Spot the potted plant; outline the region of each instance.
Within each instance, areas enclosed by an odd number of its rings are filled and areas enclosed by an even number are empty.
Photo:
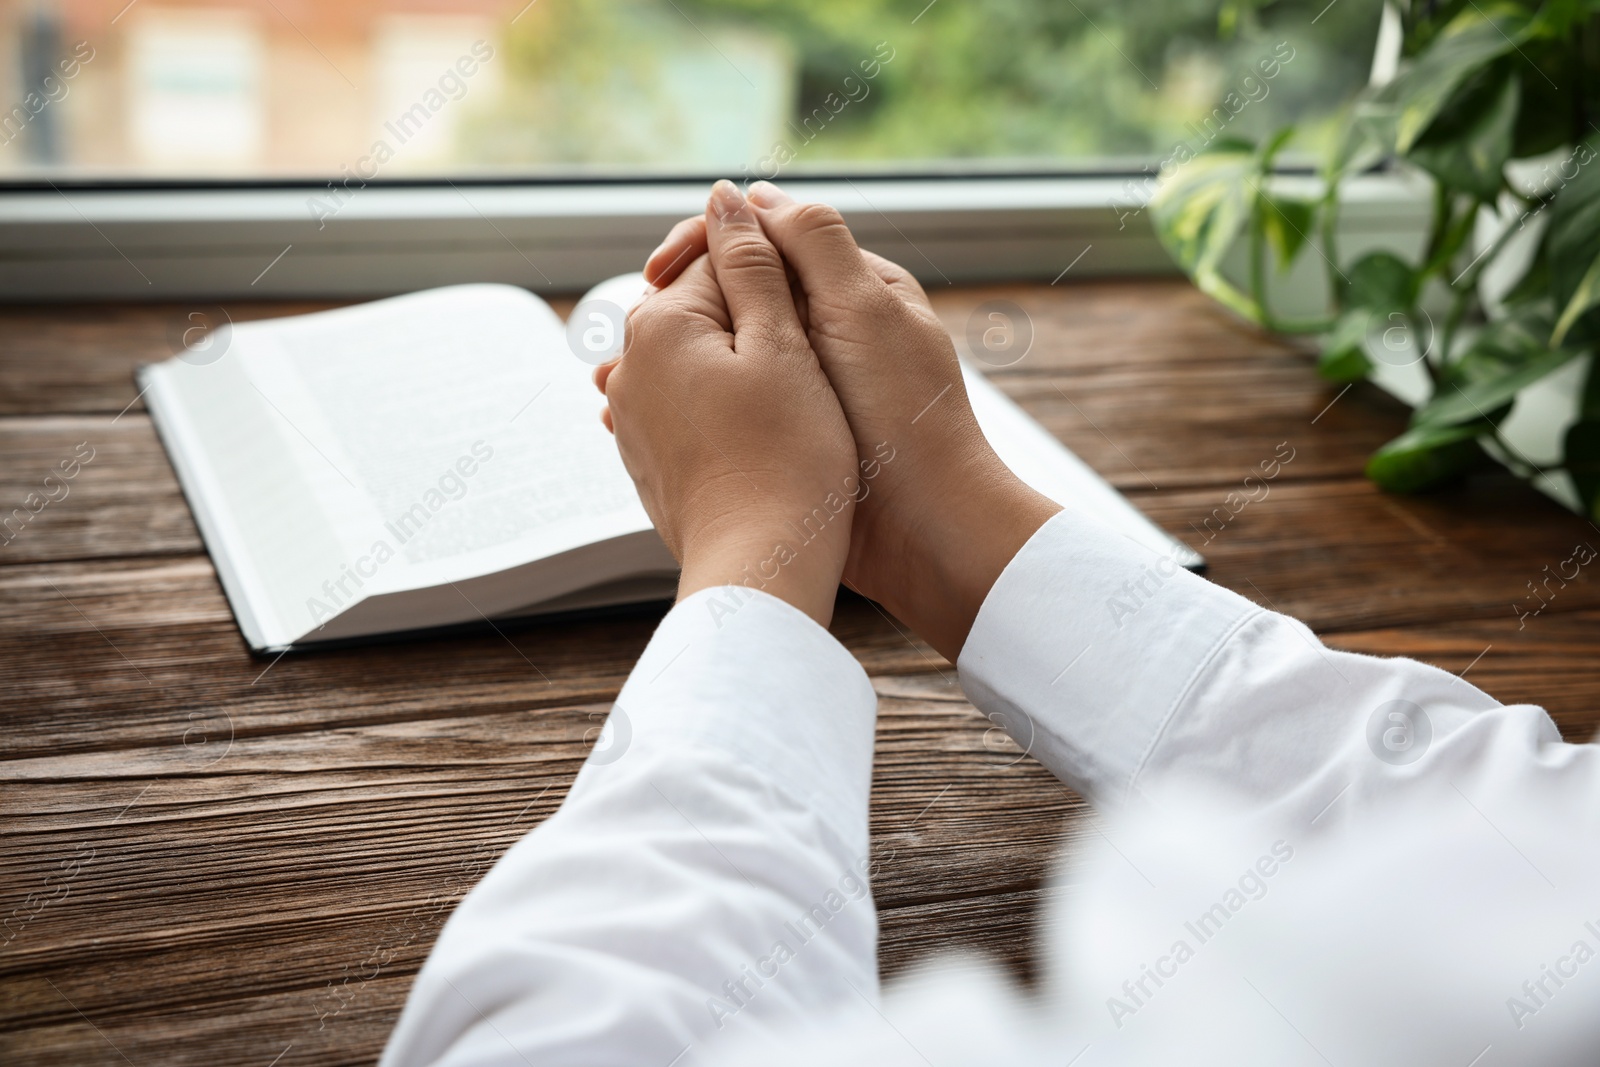
[[[1387,36],[1399,52],[1380,64],[1392,69],[1351,102],[1316,182],[1300,196],[1274,165],[1295,131],[1287,128],[1261,143],[1221,138],[1191,158],[1169,163],[1150,201],[1151,218],[1162,242],[1199,288],[1243,316],[1271,330],[1320,337],[1320,372],[1333,381],[1391,377],[1385,369],[1411,362],[1427,376],[1407,430],[1372,455],[1366,474],[1387,490],[1416,493],[1496,460],[1592,518],[1600,519],[1600,377],[1593,358],[1600,328],[1600,6],[1588,0],[1412,2],[1385,14],[1399,32]],[[1422,176],[1431,187],[1431,219],[1424,245],[1414,258],[1376,250],[1348,262],[1338,254],[1340,188],[1372,169]],[[1556,381],[1568,410],[1554,460],[1536,461],[1503,431],[1514,404]],[[1274,311],[1270,272],[1287,270],[1310,249],[1320,255],[1328,280],[1325,314],[1295,319]]]

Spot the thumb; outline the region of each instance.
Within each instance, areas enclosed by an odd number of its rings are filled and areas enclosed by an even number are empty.
[[[709,259],[723,294],[732,322],[736,351],[742,338],[775,338],[786,345],[806,346],[806,338],[794,305],[784,261],[738,187],[730,181],[721,180],[713,187],[706,216]]]
[[[821,203],[797,203],[771,183],[761,182],[752,187],[751,203],[755,205],[763,229],[795,273],[810,299],[838,309],[860,308],[871,295],[886,288],[886,282],[872,269],[837,209]]]

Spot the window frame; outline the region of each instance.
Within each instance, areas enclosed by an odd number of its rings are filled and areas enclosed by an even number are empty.
[[[0,178],[0,302],[378,297],[460,282],[504,282],[546,293],[574,293],[639,266],[674,222],[702,210],[709,177],[646,175],[527,178],[484,176],[375,180],[354,191],[333,217],[317,220],[306,202],[334,189],[326,180],[196,181]],[[1081,164],[1072,169],[1007,171],[1005,162],[966,161],[910,172],[893,167],[783,176],[784,188],[798,198],[837,206],[862,244],[902,264],[929,288],[949,284],[1178,273],[1144,214],[1153,174],[1149,167]],[[1376,247],[1414,250],[1425,243],[1430,210],[1428,185],[1395,169],[1347,179],[1341,185],[1337,237],[1344,257]],[[1395,76],[1404,37],[1398,6],[1383,4],[1369,80],[1380,85]],[[1281,166],[1278,172],[1303,191],[1318,185],[1310,167]]]
[[[124,183],[47,181],[0,186],[0,298],[8,302],[274,298],[342,299],[381,296],[459,282],[500,281],[548,293],[578,292],[609,276],[638,269],[672,223],[703,209],[706,179],[635,179],[568,181],[443,180],[373,183],[336,199],[325,182]],[[839,208],[863,244],[903,264],[927,286],[1007,281],[1058,281],[1065,277],[1172,274],[1175,270],[1143,211],[1147,172],[1086,174],[835,175],[784,180],[785,188],[799,199],[825,201]],[[1345,182],[1340,230],[1343,246],[1420,238],[1428,217],[1425,191],[1398,175],[1377,173]]]

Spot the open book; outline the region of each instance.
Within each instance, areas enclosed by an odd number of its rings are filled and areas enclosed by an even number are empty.
[[[256,653],[511,617],[558,613],[673,597],[676,563],[656,535],[598,413],[604,402],[590,382],[593,360],[579,359],[562,321],[543,300],[518,287],[478,284],[443,288],[331,311],[222,327],[198,350],[140,370],[140,385],[244,636]],[[966,377],[978,421],[1001,456],[1029,484],[1191,567],[1201,558],[1166,535],[978,374]],[[606,281],[584,297],[625,309],[643,292],[640,275]]]

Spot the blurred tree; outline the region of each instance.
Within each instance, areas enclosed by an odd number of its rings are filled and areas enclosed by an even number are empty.
[[[512,76],[508,104],[472,125],[464,153],[469,159],[531,166],[652,164],[665,169],[738,172],[740,164],[753,165],[783,139],[795,146],[794,168],[824,168],[839,161],[899,163],[956,160],[1056,166],[1117,158],[1157,161],[1184,139],[1282,41],[1294,56],[1262,94],[1229,119],[1237,134],[1255,137],[1294,120],[1307,151],[1319,149],[1338,107],[1367,81],[1381,0],[1292,2],[1249,0],[990,0],[980,5],[941,0],[818,0],[802,5],[769,0],[570,0],[529,9],[505,39]],[[882,42],[892,55],[862,97],[839,110],[824,135],[796,145],[792,127],[843,87]],[[701,72],[700,84],[681,75],[684,67]],[[718,128],[736,130],[734,137],[707,135]]]

